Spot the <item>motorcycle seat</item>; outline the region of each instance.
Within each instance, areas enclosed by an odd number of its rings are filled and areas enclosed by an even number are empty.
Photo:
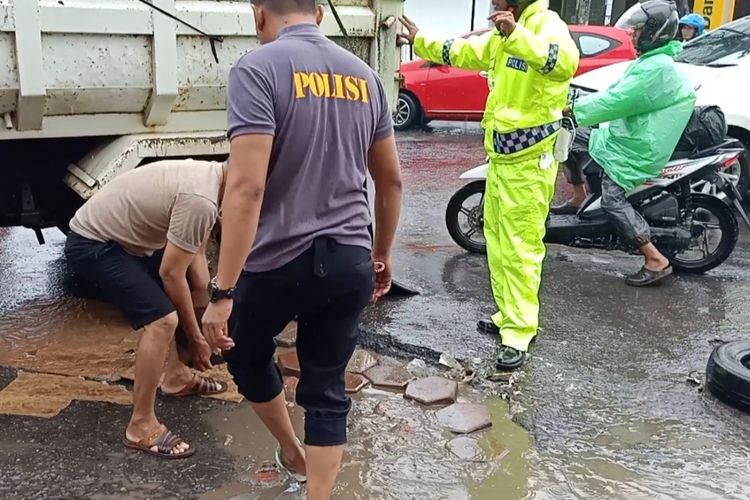
[[[719,150],[729,148],[744,147],[738,140],[731,138],[727,138],[724,142],[706,149],[698,151],[675,151],[672,156],[671,160],[692,159],[716,155]]]

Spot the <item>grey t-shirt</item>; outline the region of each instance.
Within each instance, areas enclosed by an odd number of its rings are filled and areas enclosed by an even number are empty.
[[[267,182],[255,243],[246,265],[248,271],[261,272],[279,268],[302,254],[317,236],[330,236],[341,244],[371,248],[371,238],[368,229],[371,219],[365,186],[369,150],[374,142],[393,135],[392,120],[381,83],[376,73],[358,58],[324,37],[316,25],[295,25],[284,29],[278,39],[243,56],[230,72],[228,87],[228,132],[230,139],[245,134],[270,134],[274,138]]]

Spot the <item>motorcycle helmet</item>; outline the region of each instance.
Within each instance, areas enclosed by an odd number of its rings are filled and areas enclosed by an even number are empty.
[[[631,30],[641,30],[640,37],[637,42],[636,49],[640,54],[662,47],[675,39],[678,29],[679,19],[675,2],[664,0],[648,0],[642,3],[638,3],[626,11],[618,20],[615,26],[620,29]]]
[[[692,27],[695,29],[695,37],[702,35],[705,29],[705,20],[698,14],[692,13],[682,17],[679,21],[679,25],[680,27],[684,25]]]

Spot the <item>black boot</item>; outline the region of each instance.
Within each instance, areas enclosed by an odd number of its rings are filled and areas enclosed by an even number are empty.
[[[526,360],[526,353],[524,352],[508,346],[501,346],[498,355],[496,363],[496,369],[499,371],[504,371],[506,372],[515,370],[523,366]]]
[[[492,320],[480,320],[477,324],[477,330],[481,333],[487,334],[495,336],[499,336],[501,330],[496,326]]]

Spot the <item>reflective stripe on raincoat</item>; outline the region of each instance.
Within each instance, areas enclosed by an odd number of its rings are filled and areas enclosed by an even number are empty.
[[[631,190],[659,174],[669,160],[694,110],[696,97],[688,77],[675,65],[674,58],[683,49],[679,42],[673,41],[665,46],[645,53],[630,65],[620,79],[606,90],[580,98],[574,105],[574,112],[579,126],[605,125],[592,131],[589,149],[591,155],[602,167],[613,181],[627,191]]]

